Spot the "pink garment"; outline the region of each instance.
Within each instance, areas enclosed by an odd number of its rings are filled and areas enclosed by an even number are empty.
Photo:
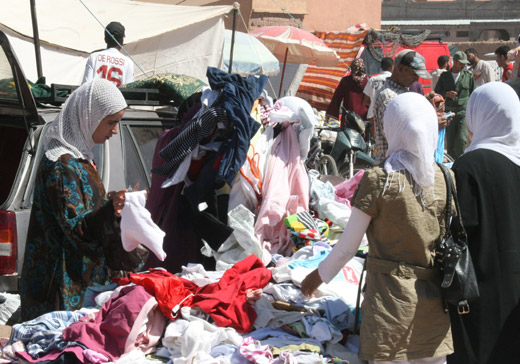
[[[308,210],[309,192],[309,183],[307,173],[300,156],[300,148],[297,134],[292,125],[284,124],[284,129],[274,140],[263,181],[263,200],[260,206],[255,227],[255,234],[261,243],[263,248],[267,249],[270,253],[277,253],[287,256],[292,255],[293,244],[289,238],[289,233],[283,222],[284,218],[296,213]]]
[[[119,296],[113,298],[103,305],[100,311],[93,318],[89,315],[71,325],[63,331],[63,336],[66,341],[77,341],[90,349],[106,356],[112,361],[116,360],[124,354],[138,348],[145,353],[153,351],[161,336],[165,326],[166,320],[162,314],[157,308],[157,301],[141,286],[128,286],[121,290]]]
[[[88,361],[90,363],[96,364],[101,363],[105,363],[109,361],[109,359],[104,355],[100,353],[94,351],[90,349],[85,349],[83,353],[85,357]]]
[[[270,363],[273,359],[273,355],[268,345],[262,346],[260,342],[255,340],[250,337],[246,337],[243,341],[239,349],[241,355],[250,361],[257,364],[266,364]]]
[[[360,170],[351,178],[346,180],[335,186],[335,201],[346,204],[350,207],[350,201],[352,198],[358,185],[362,178],[364,174],[365,170]]]

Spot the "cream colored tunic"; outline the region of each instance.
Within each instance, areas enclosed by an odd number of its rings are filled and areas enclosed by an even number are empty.
[[[386,173],[379,167],[367,170],[352,201],[352,205],[372,217],[367,233],[369,244],[369,259],[367,263],[366,291],[362,307],[362,318],[359,357],[364,360],[385,361],[401,361],[448,355],[453,352],[453,347],[449,315],[444,312],[440,288],[440,276],[437,270],[431,269],[434,258],[434,246],[444,229],[444,218],[446,198],[446,190],[444,178],[440,169],[436,166],[434,197],[427,193],[423,207],[419,197],[415,197],[411,187],[409,174],[395,173],[392,182],[382,196],[387,177]],[[404,189],[399,192],[398,176]]]

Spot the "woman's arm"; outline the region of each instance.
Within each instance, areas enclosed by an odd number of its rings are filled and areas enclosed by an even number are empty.
[[[350,218],[343,233],[331,252],[320,264],[319,267],[312,272],[302,281],[301,288],[302,293],[307,296],[311,296],[316,289],[324,282],[327,283],[332,280],[350,259],[352,259],[358,250],[363,237],[371,221],[371,217],[360,210],[354,207]]]

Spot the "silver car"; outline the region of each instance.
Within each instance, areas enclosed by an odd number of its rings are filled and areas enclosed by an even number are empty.
[[[32,194],[37,171],[42,154],[42,146],[40,142],[48,129],[47,123],[53,120],[61,109],[55,106],[38,106],[27,81],[5,34],[0,31],[0,206],[0,291],[15,292],[19,291],[19,279],[22,266],[32,202]],[[120,124],[120,133],[95,149],[95,158],[102,181],[107,191],[118,190],[125,188],[137,190],[150,188],[152,158],[157,140],[164,130],[173,127],[175,123],[174,113],[165,117],[150,109],[131,107],[126,112]],[[42,257],[42,259],[55,259],[52,257]]]

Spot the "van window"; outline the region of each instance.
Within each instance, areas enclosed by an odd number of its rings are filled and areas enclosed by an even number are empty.
[[[4,102],[13,103],[19,104],[19,100],[17,90],[15,86],[12,70],[10,63],[2,48],[0,46],[0,98],[0,102]]]
[[[156,144],[159,137],[166,127],[159,125],[153,126],[145,125],[125,125],[122,128],[124,161],[125,165],[125,177],[126,185],[129,190],[136,190],[149,189],[151,182],[151,174],[152,162]]]

